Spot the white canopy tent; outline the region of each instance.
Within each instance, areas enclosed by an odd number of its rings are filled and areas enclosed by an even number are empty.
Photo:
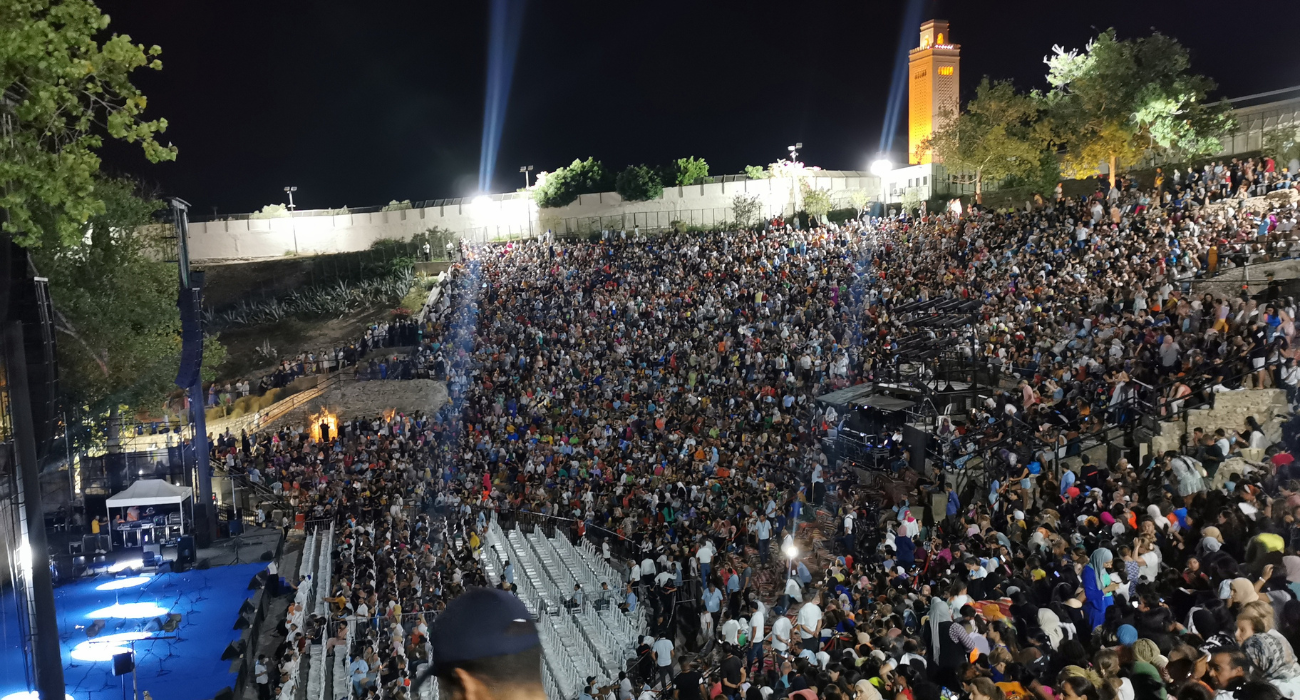
[[[106,505],[110,508],[166,504],[180,504],[193,495],[191,487],[176,486],[160,479],[142,479],[134,482],[129,488],[107,499]]]
[[[179,505],[192,497],[193,491],[191,487],[177,486],[160,479],[142,479],[134,482],[125,490],[108,498],[105,503],[109,510],[111,523],[111,509],[158,505]]]

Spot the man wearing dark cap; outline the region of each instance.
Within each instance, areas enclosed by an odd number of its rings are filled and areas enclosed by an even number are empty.
[[[451,601],[430,630],[430,641],[433,649],[431,672],[437,676],[441,696],[454,700],[546,700],[541,677],[542,648],[536,628],[525,606],[517,597],[498,589],[473,588]]]

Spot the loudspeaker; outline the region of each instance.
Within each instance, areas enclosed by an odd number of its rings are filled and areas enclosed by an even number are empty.
[[[129,651],[113,655],[113,676],[121,676],[132,672],[135,668],[133,653]]]
[[[196,551],[194,537],[187,534],[180,537],[177,547],[177,555],[176,559],[177,563],[190,564],[194,564],[196,559]]]
[[[246,599],[243,603],[240,610],[240,615],[245,615],[250,614],[256,612],[257,606],[253,604],[252,599]]]
[[[88,638],[93,638],[100,634],[106,625],[106,620],[96,620],[84,630]]]
[[[199,570],[206,570],[210,568],[210,561],[207,559],[201,559],[196,564],[195,568]]]
[[[59,413],[57,404],[58,392],[58,370],[54,332],[54,313],[46,278],[31,277],[27,251],[14,251],[12,258],[15,288],[12,292],[12,317],[22,321],[23,337],[31,412],[36,435],[37,457],[43,459],[48,454],[56,429]]]
[[[242,657],[246,647],[246,642],[242,639],[230,642],[221,656],[221,660],[230,660]]]
[[[233,700],[234,696],[232,688],[229,685],[218,692],[215,696],[214,700]]]
[[[271,562],[275,557],[273,551],[266,551],[260,557],[262,561]]]
[[[249,590],[257,590],[265,587],[267,579],[269,575],[267,571],[263,569],[253,576],[250,580],[248,587]]]
[[[251,627],[254,614],[241,614],[232,628],[237,630],[244,629]]]
[[[192,568],[190,564],[178,561],[172,563],[171,569],[175,572],[180,573],[186,572]]]
[[[196,275],[191,272],[191,289],[181,289],[178,298],[181,326],[182,344],[181,355],[176,383],[179,387],[188,388],[193,386],[198,382],[203,353],[203,337],[201,303],[202,296],[201,289],[202,281],[201,272],[195,280]]]

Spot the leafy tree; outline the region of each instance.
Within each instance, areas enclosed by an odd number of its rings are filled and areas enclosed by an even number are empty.
[[[663,184],[658,173],[644,165],[629,165],[616,177],[615,191],[626,201],[643,201],[657,199],[663,194]]]
[[[804,211],[821,221],[831,207],[830,195],[827,191],[811,187],[807,182],[800,181],[800,191]]]
[[[921,201],[919,194],[919,188],[915,187],[909,187],[905,189],[900,201],[900,204],[904,212],[909,213],[915,211],[920,207]]]
[[[291,216],[291,212],[285,204],[268,204],[261,209],[248,215],[250,219],[260,219],[287,218]]]
[[[156,409],[167,394],[173,393],[181,346],[176,264],[165,262],[166,227],[152,223],[154,214],[163,208],[161,201],[137,195],[131,183],[118,180],[96,179],[91,195],[103,206],[83,227],[77,244],[57,251],[48,246],[33,250],[33,261],[40,274],[49,278],[58,336],[58,358],[62,375],[60,386],[70,404],[86,408],[91,415],[99,415],[125,406],[135,409]],[[224,359],[225,351],[215,337],[205,338],[203,375],[208,381],[215,377],[215,369]]]
[[[977,88],[976,95],[960,114],[946,113],[940,128],[918,146],[917,153],[931,152],[936,162],[941,162],[957,184],[974,184],[977,203],[982,201],[983,184],[987,180],[999,181],[1009,177],[1025,177],[1036,170],[1044,142],[1037,127],[1040,108],[1039,101],[1030,95],[1018,93],[1009,82],[991,83],[986,77]]]
[[[703,158],[688,157],[677,159],[663,169],[662,181],[670,186],[681,186],[693,184],[696,180],[708,176],[709,170],[707,162]]]
[[[1191,73],[1188,53],[1177,40],[1157,33],[1141,39],[1119,40],[1112,28],[1087,45],[1082,52],[1053,47],[1053,55],[1045,58],[1051,89],[1046,97],[1056,140],[1065,146],[1064,172],[1075,177],[1092,175],[1100,162],[1108,165],[1112,186],[1121,165],[1131,165],[1149,153],[1173,160],[1184,160],[1217,152],[1221,147],[1220,139],[1234,128],[1228,102],[1207,103],[1207,94],[1216,87],[1211,79]]]
[[[859,211],[865,208],[870,199],[870,195],[864,190],[858,189],[850,192],[849,195],[849,199],[855,209]]]
[[[90,217],[105,214],[106,204],[97,197],[96,174],[101,163],[97,153],[105,137],[140,145],[151,162],[174,160],[177,150],[156,140],[168,125],[165,119],[145,120],[146,98],[131,82],[131,73],[140,68],[161,70],[160,49],[132,43],[130,36],[113,34],[101,42],[98,38],[110,21],[90,0],[0,0],[0,163],[0,207],[7,209],[10,217],[3,227],[24,247],[76,246]]]
[[[534,190],[534,197],[540,207],[545,208],[564,206],[573,202],[582,194],[602,192],[612,190],[614,179],[601,163],[589,157],[586,161],[576,159],[569,166],[559,168],[544,177]]]
[[[1300,126],[1292,125],[1274,127],[1264,132],[1262,143],[1262,151],[1284,164],[1300,157]]]
[[[763,166],[747,165],[744,169],[745,176],[751,179],[768,179],[771,175],[767,168]]]
[[[738,228],[744,229],[758,222],[761,212],[761,201],[758,195],[748,196],[741,194],[735,196],[732,201],[732,209],[733,219]]]
[[[385,212],[394,211],[408,210],[412,208],[412,204],[409,199],[400,201],[396,200],[390,200],[389,204],[386,205],[380,210]]]

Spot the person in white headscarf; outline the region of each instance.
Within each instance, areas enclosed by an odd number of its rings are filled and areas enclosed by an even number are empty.
[[[1048,608],[1040,608],[1038,612],[1038,618],[1039,626],[1046,635],[1053,650],[1059,649],[1060,643],[1064,640],[1064,635],[1058,615]]]

